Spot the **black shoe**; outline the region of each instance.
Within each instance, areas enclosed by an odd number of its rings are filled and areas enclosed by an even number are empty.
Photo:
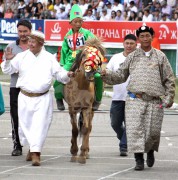
[[[120,156],[128,156],[127,151],[120,151]]]
[[[144,170],[144,160],[143,153],[134,153],[135,158],[136,162],[135,170],[139,171]]]
[[[136,163],[135,170],[139,171],[144,170],[144,160],[137,160]]]
[[[155,151],[151,150],[147,153],[147,159],[146,163],[147,161],[147,166],[150,167],[152,167],[154,164],[155,160],[154,156],[154,152]]]
[[[56,100],[58,110],[65,110],[65,107],[62,99],[60,100]]]
[[[101,103],[101,102],[94,101],[92,109],[93,111],[97,111],[98,110]]]
[[[13,150],[11,155],[14,156],[21,156],[22,154],[22,150],[18,149],[15,149]]]

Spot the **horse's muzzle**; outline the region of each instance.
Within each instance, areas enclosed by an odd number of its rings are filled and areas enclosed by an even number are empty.
[[[94,80],[94,71],[89,71],[91,72],[85,72],[85,76],[88,81],[93,82]]]

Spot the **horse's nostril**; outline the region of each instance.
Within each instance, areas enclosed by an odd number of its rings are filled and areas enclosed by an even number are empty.
[[[89,76],[88,81],[94,81],[94,77],[92,77],[94,76],[90,77]]]

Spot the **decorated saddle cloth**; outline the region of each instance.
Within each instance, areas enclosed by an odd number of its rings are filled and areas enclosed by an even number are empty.
[[[1,115],[5,112],[4,101],[2,92],[1,85],[0,86],[0,115]]]

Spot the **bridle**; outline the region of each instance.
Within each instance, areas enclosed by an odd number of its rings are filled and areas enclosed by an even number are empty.
[[[91,73],[89,72],[94,71],[94,73],[101,72],[101,66],[104,59],[104,57],[98,49],[94,47],[89,46],[86,46],[85,50],[84,48],[84,52],[86,52],[86,56],[84,60],[82,60],[82,62],[84,66],[85,72],[87,73]]]

